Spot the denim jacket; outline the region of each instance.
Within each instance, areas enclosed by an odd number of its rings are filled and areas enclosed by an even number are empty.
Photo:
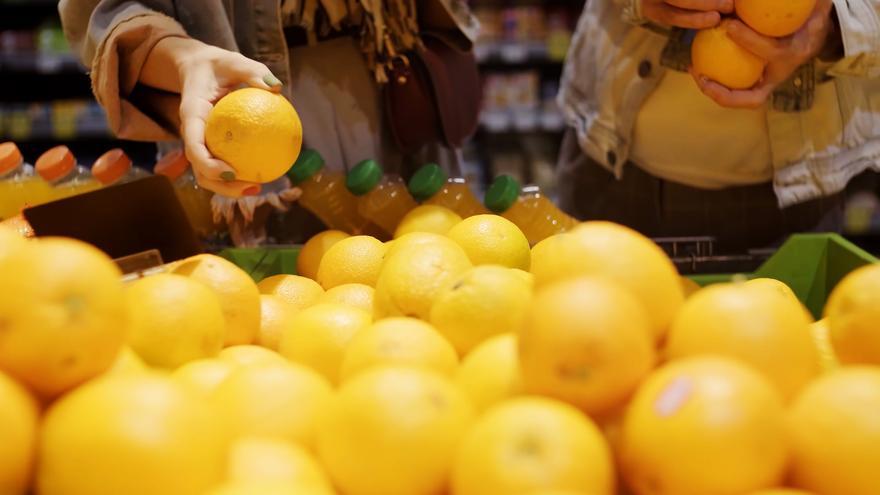
[[[61,0],[58,7],[66,37],[89,71],[95,96],[106,112],[111,131],[120,138],[150,141],[173,140],[177,138],[177,111],[179,100],[178,96],[152,91],[137,84],[140,72],[153,46],[166,37],[191,37],[218,47],[239,52],[248,57],[263,63],[286,84],[291,80],[288,48],[283,30],[282,1],[275,0]],[[456,28],[473,41],[477,35],[478,24],[463,0],[419,0],[418,5],[438,14],[434,16],[441,27]]]
[[[768,130],[774,173],[774,186],[781,208],[841,191],[852,177],[868,169],[880,170],[880,0],[834,0],[844,51],[844,58],[830,65],[814,61],[804,65],[774,93],[767,107]],[[582,151],[620,177],[628,160],[636,117],[644,101],[656,87],[666,70],[682,70],[689,66],[690,32],[677,29],[659,29],[645,24],[640,11],[641,0],[589,0],[578,25],[563,75],[559,100],[569,124],[576,132]],[[821,91],[823,104],[816,104],[816,96]]]

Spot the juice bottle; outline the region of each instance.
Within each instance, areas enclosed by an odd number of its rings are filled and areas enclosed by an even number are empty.
[[[132,165],[132,161],[122,149],[116,148],[105,153],[93,164],[91,172],[96,179],[100,182],[103,187],[130,182],[150,175],[145,171]]]
[[[31,165],[24,163],[23,157],[17,146],[13,142],[0,143],[0,219],[10,218],[20,213],[23,208],[32,204],[31,197],[43,182],[34,176],[34,171]]]
[[[349,191],[357,197],[359,214],[389,234],[393,234],[403,217],[417,205],[408,190],[406,184],[399,175],[385,175],[381,166],[374,160],[365,160],[360,163],[350,170],[347,176],[346,185]]]
[[[346,187],[346,177],[344,173],[325,170],[325,162],[319,153],[313,150],[304,150],[288,173],[291,182],[303,192],[298,202],[314,214],[330,229],[335,229],[354,234],[360,234],[368,222],[361,215],[358,211],[358,200]]]
[[[528,186],[522,189],[518,181],[510,176],[502,175],[495,179],[487,192],[485,204],[492,211],[510,220],[521,229],[529,241],[533,245],[550,236],[564,232],[573,228],[579,223],[576,219],[562,212],[553,202],[543,195],[537,186]]]
[[[193,174],[189,163],[182,150],[177,150],[164,155],[157,163],[154,169],[154,173],[168,177],[172,181],[177,196],[187,216],[192,227],[198,235],[204,238],[212,235],[218,232],[220,226],[214,222],[211,204],[213,193],[199,186]]]
[[[488,211],[473,193],[464,178],[449,178],[447,173],[437,164],[427,164],[420,168],[413,176],[409,182],[409,191],[414,198],[424,204],[443,206],[455,212],[463,218],[488,213]]]
[[[49,194],[48,201],[52,201],[99,189],[101,185],[86,168],[78,165],[72,152],[66,146],[61,145],[44,152],[38,159],[36,163],[36,171],[44,180],[52,186]]]

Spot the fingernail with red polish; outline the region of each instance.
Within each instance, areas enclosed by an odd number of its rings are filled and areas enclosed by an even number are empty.
[[[260,193],[260,187],[258,186],[250,186],[241,193],[245,196],[254,196]]]

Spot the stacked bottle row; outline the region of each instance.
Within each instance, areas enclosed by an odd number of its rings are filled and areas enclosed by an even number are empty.
[[[33,166],[26,163],[18,147],[12,142],[0,143],[0,220],[11,218],[19,214],[24,208],[43,204],[101,188],[129,182],[150,175],[144,170],[133,166],[132,161],[122,149],[112,149],[98,158],[90,170],[80,165],[71,150],[65,146],[57,146],[43,153]],[[177,195],[193,227],[200,236],[206,237],[217,233],[220,227],[213,222],[210,202],[213,194],[198,186],[189,164],[181,150],[166,154],[156,165],[154,173],[167,176],[172,182]]]
[[[314,150],[304,150],[288,174],[293,184],[303,190],[299,203],[314,214],[329,228],[355,234],[374,233],[377,229],[386,235],[391,235],[405,215],[420,203],[446,207],[463,218],[493,212],[510,220],[521,228],[532,245],[552,235],[570,230],[578,222],[560,210],[534,186],[523,187],[511,176],[498,176],[487,192],[484,203],[479,200],[463,178],[451,177],[437,164],[428,164],[419,169],[407,183],[397,174],[385,174],[380,164],[374,160],[361,161],[347,173],[326,170],[324,159]]]

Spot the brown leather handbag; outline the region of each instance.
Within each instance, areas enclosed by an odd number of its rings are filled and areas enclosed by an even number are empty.
[[[414,153],[429,143],[436,142],[450,148],[460,147],[477,130],[482,93],[482,89],[476,60],[471,50],[462,48],[442,34],[429,32],[421,34],[422,46],[397,57],[392,63],[389,80],[384,89],[384,96],[387,119],[397,146],[405,153]]]

